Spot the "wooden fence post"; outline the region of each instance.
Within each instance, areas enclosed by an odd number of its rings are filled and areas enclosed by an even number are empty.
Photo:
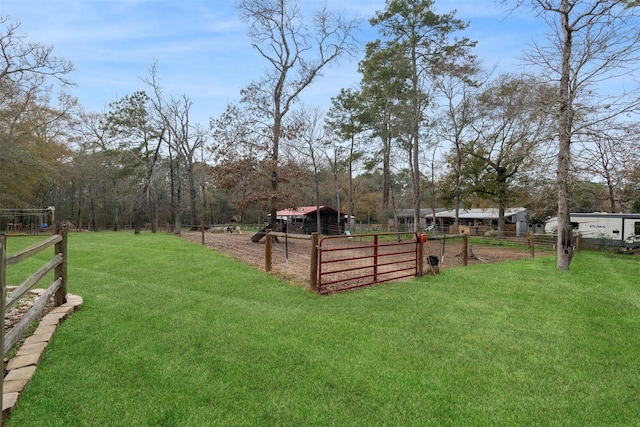
[[[317,276],[318,272],[318,255],[319,247],[318,249],[319,239],[319,232],[313,232],[311,238],[311,251],[310,272],[309,283],[311,291],[317,292],[318,278]]]
[[[373,278],[374,282],[377,281],[378,275],[378,234],[376,234],[372,237],[374,237],[373,256]]]
[[[54,296],[56,306],[60,306],[66,302],[67,286],[67,228],[63,227],[60,232],[62,236],[62,240],[55,244],[55,253],[61,255],[62,261],[55,269],[55,277],[61,279],[61,284]]]
[[[425,244],[421,239],[419,235],[418,240],[418,268],[417,275],[419,276],[423,276],[424,262],[424,246]]]
[[[272,239],[270,234],[271,230],[266,228],[265,233],[266,231],[265,240],[265,270],[266,272],[270,272],[272,268]]]
[[[528,236],[529,245],[532,258],[536,257],[535,256],[535,246],[534,235],[532,231]]]
[[[468,262],[468,235],[464,234],[462,237],[462,262],[463,266],[467,266]]]

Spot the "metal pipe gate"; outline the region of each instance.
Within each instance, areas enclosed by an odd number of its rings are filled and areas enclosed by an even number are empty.
[[[362,287],[374,284],[392,281],[419,275],[419,241],[418,234],[414,232],[390,233],[326,236],[321,238],[318,245],[318,292],[324,294]]]

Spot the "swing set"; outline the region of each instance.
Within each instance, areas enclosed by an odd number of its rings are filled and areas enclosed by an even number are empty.
[[[51,206],[42,209],[0,208],[0,232],[3,232],[7,235],[36,235],[42,233],[50,234],[54,231],[55,223],[55,206]]]

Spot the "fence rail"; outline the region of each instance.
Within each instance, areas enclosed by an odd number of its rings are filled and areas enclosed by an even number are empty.
[[[60,306],[65,302],[66,296],[67,233],[64,231],[59,234],[54,235],[47,239],[11,256],[7,256],[7,236],[0,234],[0,283],[2,290],[2,298],[3,302],[0,306],[0,313],[4,319],[6,310],[10,308],[46,277],[49,273],[54,272],[55,279],[24,316],[9,332],[3,334],[3,338],[0,342],[0,353],[5,357],[16,344],[27,329],[43,312],[48,301],[53,297],[55,306]],[[50,247],[54,247],[55,254],[52,258],[28,277],[7,296],[6,275],[7,268],[25,260]],[[2,403],[2,396],[0,392],[0,406]]]

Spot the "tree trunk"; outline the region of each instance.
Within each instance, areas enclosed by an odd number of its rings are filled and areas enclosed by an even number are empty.
[[[93,196],[92,195],[90,200],[91,214],[91,224],[94,232],[98,230],[97,213],[96,204]]]
[[[412,182],[413,186],[412,193],[414,216],[414,232],[419,232],[420,228],[420,185],[419,150],[420,121],[421,111],[420,90],[418,71],[418,59],[415,45],[411,45],[411,52],[412,80],[412,93],[413,97],[412,102],[412,133],[410,139],[412,142],[411,151],[412,149]]]
[[[389,209],[389,202],[391,187],[390,156],[391,138],[392,137],[388,136],[383,138],[383,179],[382,188],[383,192],[382,197],[382,215],[385,217]]]
[[[281,133],[282,125],[281,100],[282,84],[285,76],[282,75],[276,89],[274,97],[274,119],[272,149],[271,158],[272,166],[270,181],[271,179],[271,193],[269,205],[270,207],[270,227],[272,231],[276,231],[277,211],[279,184],[278,168],[279,160],[279,142]]]
[[[149,189],[148,201],[149,215],[151,227],[151,231],[152,233],[156,233],[157,229],[157,223],[156,212],[155,199],[152,194],[152,191]]]
[[[322,225],[321,220],[320,210],[319,197],[316,202],[316,209],[317,207],[316,214],[316,232],[320,234]]]
[[[498,222],[498,238],[502,240],[505,236],[505,213],[507,201],[507,182],[506,169],[502,167],[498,167],[498,181],[499,185],[498,192],[499,207]]]
[[[193,162],[187,159],[187,168],[188,166],[187,174],[189,187],[190,207],[190,213],[191,231],[195,231],[199,229],[197,217],[197,193],[195,179]]]
[[[417,132],[414,136],[413,147],[413,160],[412,175],[413,187],[412,192],[414,216],[414,232],[419,232],[420,228],[420,177],[418,155],[419,155],[418,138]]]
[[[502,200],[499,205],[498,227],[498,238],[502,240],[505,236],[505,204]]]
[[[114,218],[113,216],[114,222],[113,231],[118,231],[119,229],[119,203],[117,189],[117,185],[115,177],[115,175],[112,171],[112,175],[113,195],[113,207],[114,213],[113,211]]]
[[[572,108],[569,89],[570,79],[570,63],[572,48],[572,29],[569,22],[569,0],[562,0],[562,27],[564,34],[564,42],[562,52],[562,71],[559,92],[560,97],[559,120],[559,148],[557,172],[558,211],[557,218],[558,231],[557,250],[557,269],[568,271],[573,255],[572,230],[569,208],[569,175],[571,156],[571,132]]]
[[[609,172],[610,171],[606,171],[606,179],[608,188],[610,205],[610,210],[611,214],[616,212],[615,190],[614,186],[613,181]]]
[[[171,154],[170,152],[171,178],[171,183],[174,226],[173,230],[174,234],[179,235],[181,234],[181,206],[182,202],[181,195],[181,187],[180,164],[179,159],[173,160],[171,158]]]
[[[462,152],[459,139],[456,139],[455,147],[456,149],[456,157],[455,178],[454,201],[455,209],[454,230],[454,234],[458,234],[460,222],[459,221],[459,214],[461,202],[461,185],[462,157]]]

